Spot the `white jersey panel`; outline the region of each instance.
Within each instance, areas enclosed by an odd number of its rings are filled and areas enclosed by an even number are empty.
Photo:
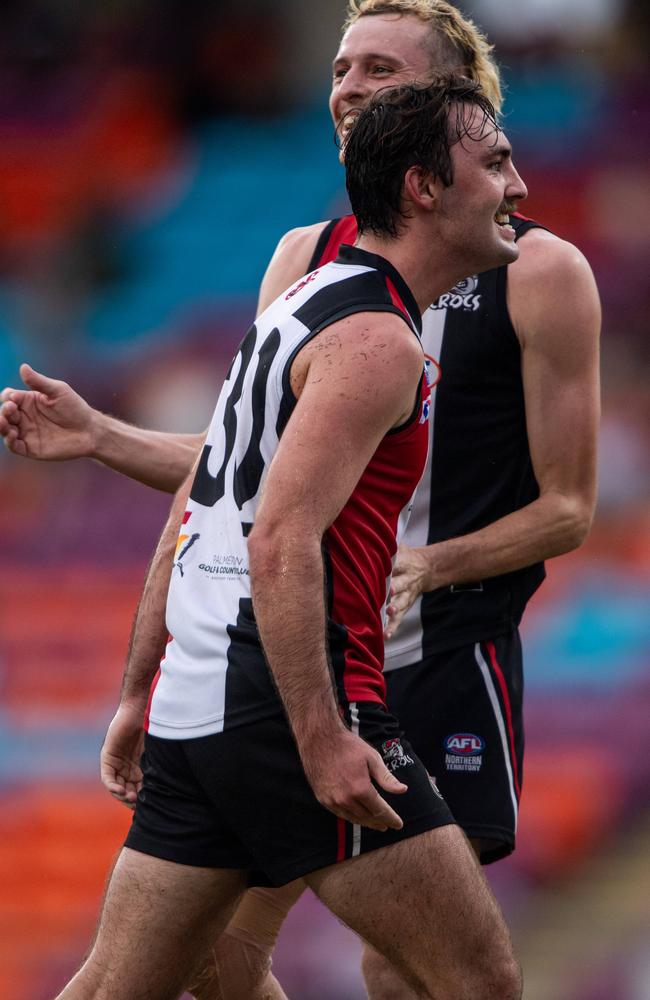
[[[311,299],[338,282],[342,287],[340,298],[343,315],[362,310],[363,294],[346,298],[346,291],[354,287],[354,278],[373,272],[373,267],[333,262],[315,271],[274,302],[258,319],[241,345],[224,384],[208,432],[181,531],[167,601],[167,626],[171,636],[151,701],[148,730],[152,735],[168,738],[194,738],[223,730],[226,710],[226,690],[232,632],[248,612],[246,627],[250,628],[250,582],[248,564],[247,536],[253,523],[266,473],[278,446],[278,420],[294,400],[287,388],[287,372],[292,357],[317,331],[294,317],[297,310],[308,315]],[[327,300],[334,303],[320,328],[337,321],[338,290]],[[259,645],[254,655],[261,658]]]

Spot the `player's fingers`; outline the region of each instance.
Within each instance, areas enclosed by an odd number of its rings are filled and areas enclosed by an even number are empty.
[[[133,810],[135,809],[135,800],[126,799],[124,795],[114,792],[110,792],[111,796],[117,801],[121,804],[130,809]]]
[[[360,800],[356,812],[358,817],[357,822],[362,825],[381,830],[390,829],[399,829],[403,828],[403,822],[397,813],[379,794],[375,789],[371,788],[369,792]]]
[[[376,830],[380,832],[385,832],[388,828],[388,824],[385,820],[382,814],[375,815],[364,806],[360,805],[354,807],[350,806],[346,808],[339,806],[331,810],[339,817],[354,825],[362,826]]]
[[[3,438],[4,444],[8,451],[16,455],[26,457],[27,455],[27,450],[25,444],[20,438],[16,429],[10,428],[6,434],[0,429],[0,436]]]
[[[32,390],[40,392],[49,397],[55,395],[59,390],[62,384],[60,380],[56,380],[48,377],[36,371],[28,363],[23,363],[20,367],[19,372],[24,383]]]
[[[17,402],[20,394],[24,390],[17,390],[11,387],[5,387],[0,393],[0,401],[3,405],[3,411],[5,405],[9,403],[14,404]]]
[[[368,768],[372,779],[380,787],[391,794],[402,794],[408,790],[408,786],[398,780],[395,776],[386,766],[378,753],[374,753],[368,760]]]

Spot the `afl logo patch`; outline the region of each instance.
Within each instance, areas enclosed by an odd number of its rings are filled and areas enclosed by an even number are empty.
[[[447,737],[444,743],[444,747],[447,753],[456,756],[463,757],[481,754],[485,747],[485,741],[480,737],[474,734],[468,733],[457,733]]]

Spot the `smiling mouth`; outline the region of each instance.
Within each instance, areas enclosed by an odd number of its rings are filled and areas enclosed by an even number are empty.
[[[341,118],[338,128],[338,134],[341,143],[344,143],[348,136],[360,112],[356,111],[354,112],[349,112]]]

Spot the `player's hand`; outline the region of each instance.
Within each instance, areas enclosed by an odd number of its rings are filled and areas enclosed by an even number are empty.
[[[391,794],[402,794],[408,787],[398,780],[385,765],[379,753],[362,739],[345,729],[341,729],[317,748],[312,747],[309,754],[303,754],[303,765],[314,794],[321,804],[338,816],[349,822],[381,831],[402,828],[403,823],[399,816],[374,787],[373,782],[382,789]]]
[[[142,774],[140,763],[144,740],[143,717],[142,710],[123,703],[121,704],[108,729],[101,752],[100,765],[101,781],[112,796],[130,808],[134,808],[139,790],[142,784]]]
[[[44,460],[59,460],[77,458],[91,455],[94,448],[94,419],[96,414],[86,401],[65,382],[50,378],[37,372],[26,363],[20,366],[20,375],[28,389],[5,388],[0,394],[0,433],[8,450],[23,457]]]
[[[397,631],[406,613],[421,593],[432,588],[429,583],[430,569],[429,561],[422,550],[401,544],[398,551],[396,564],[392,575],[389,602],[386,609],[388,618],[384,633],[385,639],[390,639]]]

